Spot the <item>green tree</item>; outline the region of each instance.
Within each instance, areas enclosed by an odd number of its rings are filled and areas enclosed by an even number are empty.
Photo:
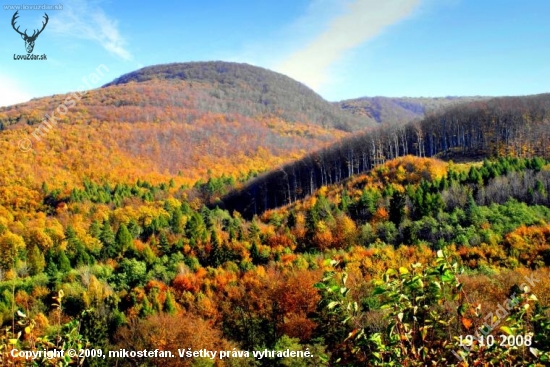
[[[121,224],[120,224],[119,228],[116,234],[116,240],[115,240],[117,245],[116,248],[122,253],[126,252],[128,249],[132,247],[133,243],[133,239],[132,235],[125,224],[123,223]]]
[[[173,296],[171,292],[167,292],[164,305],[164,311],[169,314],[175,314],[177,310],[176,302],[175,301]]]
[[[64,251],[58,251],[57,254],[57,263],[59,271],[66,273],[70,272],[72,269],[70,261]]]
[[[105,221],[103,224],[100,235],[100,241],[103,243],[102,254],[103,259],[114,258],[118,253],[116,246],[115,235],[111,226],[109,222]]]
[[[176,208],[173,212],[173,213],[170,220],[170,224],[171,228],[174,233],[179,234],[183,232],[183,228],[182,223],[183,214],[180,208]]]
[[[29,270],[31,275],[38,275],[44,271],[46,264],[44,255],[35,244],[29,252],[28,256],[28,260]]]

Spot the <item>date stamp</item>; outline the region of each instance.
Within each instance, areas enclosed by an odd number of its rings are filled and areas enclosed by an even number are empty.
[[[498,335],[471,335],[459,336],[459,345],[462,347],[471,347],[476,343],[480,346],[485,347],[483,346],[491,347],[496,344],[502,347],[521,347],[526,346],[528,347],[532,345],[533,334],[520,335],[508,335],[500,334]]]

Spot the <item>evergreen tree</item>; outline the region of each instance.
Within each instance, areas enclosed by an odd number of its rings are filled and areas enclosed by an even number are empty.
[[[141,228],[135,219],[132,218],[129,222],[127,227],[133,239],[137,239],[140,235],[142,233],[142,229]]]
[[[114,258],[118,253],[116,246],[115,234],[114,234],[111,226],[109,222],[105,221],[103,224],[100,236],[100,240],[103,244],[102,253],[102,259]]]
[[[39,249],[36,245],[33,246],[28,255],[28,260],[29,270],[31,275],[37,275],[43,272],[46,266],[45,258],[43,253]]]
[[[62,273],[67,273],[72,270],[70,262],[67,256],[64,251],[58,251],[57,258],[57,263],[59,271],[64,272]]]
[[[159,243],[158,245],[161,251],[165,254],[169,254],[171,249],[171,247],[166,235],[165,231],[161,231],[159,237]]]
[[[94,220],[91,225],[89,231],[90,235],[95,238],[98,239],[102,238],[101,237],[101,224],[96,220]]]
[[[465,208],[464,207],[465,217],[465,226],[476,225],[479,223],[479,209],[472,194],[470,192]]]
[[[346,189],[344,189],[342,193],[340,205],[340,209],[345,213],[348,213],[348,208],[351,202],[351,199]]]
[[[181,233],[183,232],[182,221],[183,214],[180,208],[176,208],[173,213],[170,222],[170,226],[173,232],[177,234]]]
[[[187,237],[191,240],[196,243],[198,240],[203,241],[205,240],[206,231],[206,227],[203,219],[201,215],[195,212],[191,216],[187,222],[185,232]]]
[[[116,248],[122,253],[126,252],[128,249],[132,247],[133,243],[133,238],[130,232],[127,227],[123,222],[119,227],[119,228],[116,234],[116,244],[117,244]]]
[[[249,228],[249,237],[250,241],[259,241],[260,237],[260,229],[257,222],[257,218],[254,218],[251,223],[250,227]]]
[[[210,263],[212,267],[218,267],[225,261],[223,251],[222,244],[218,236],[215,231],[211,231],[211,246],[210,259]]]
[[[261,261],[260,257],[260,253],[257,245],[255,241],[253,241],[249,251],[252,262],[256,264],[260,262]]]
[[[77,267],[83,265],[88,265],[90,264],[92,259],[86,250],[84,244],[79,239],[75,244],[75,251],[73,259],[73,264]]]
[[[177,310],[176,302],[175,301],[171,292],[167,292],[164,304],[164,311],[169,314],[175,314]]]
[[[389,215],[389,220],[394,223],[398,228],[405,216],[405,197],[400,191],[396,191],[390,200]]]
[[[55,254],[52,249],[48,249],[45,256],[46,266],[45,271],[48,276],[53,277],[56,275],[59,270],[57,266],[57,258]]]
[[[145,317],[150,316],[154,314],[154,310],[151,303],[146,295],[143,298],[141,312],[140,310],[140,315],[141,317]]]

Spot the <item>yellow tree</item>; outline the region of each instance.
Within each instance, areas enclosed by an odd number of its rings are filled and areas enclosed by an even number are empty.
[[[6,231],[0,237],[0,265],[5,269],[12,269],[12,268],[17,257],[17,253],[21,250],[25,248],[25,243],[22,237],[16,234]]]

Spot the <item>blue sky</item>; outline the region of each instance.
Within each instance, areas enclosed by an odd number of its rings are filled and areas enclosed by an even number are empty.
[[[89,0],[53,1],[39,0],[3,0],[0,10],[0,106],[25,101],[32,98],[97,87],[123,74],[148,65],[175,62],[217,60],[244,62],[284,73],[306,84],[331,101],[366,96],[522,95],[550,92],[550,2],[545,0],[271,0],[137,1],[133,2]],[[39,4],[62,5],[63,10],[46,10],[50,20],[36,41],[34,54],[47,54],[47,61],[14,60],[14,55],[26,54],[24,42],[10,25],[14,11],[6,5]],[[41,27],[44,10],[20,10],[17,25],[30,30]],[[101,63],[109,69],[95,84],[83,85],[82,78],[90,75]]]

